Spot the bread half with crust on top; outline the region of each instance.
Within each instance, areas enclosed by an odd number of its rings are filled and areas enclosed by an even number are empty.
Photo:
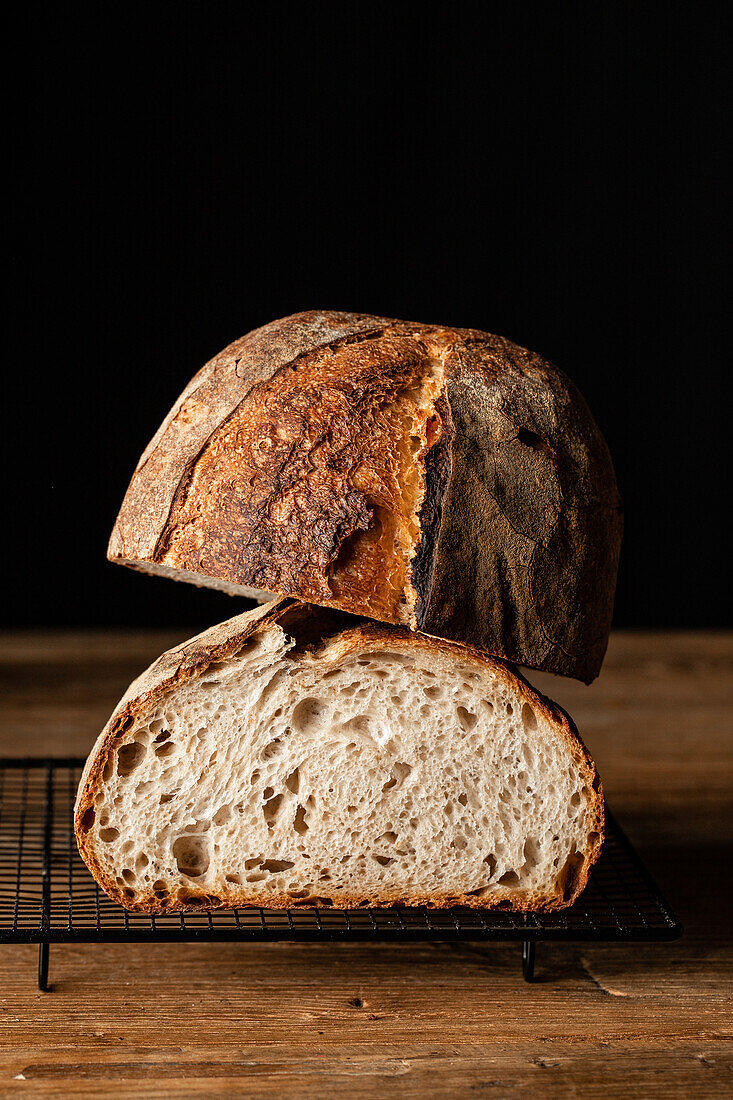
[[[109,559],[136,569],[263,600],[283,594],[471,645],[522,665],[590,681],[598,674],[608,641],[622,526],[620,499],[607,446],[579,391],[555,366],[511,341],[479,331],[399,321],[359,314],[313,311],[275,321],[233,343],[202,368],[183,392],[142,456],[126,494],[109,545]]]

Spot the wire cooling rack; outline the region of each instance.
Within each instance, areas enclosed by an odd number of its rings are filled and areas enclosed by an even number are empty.
[[[78,854],[73,829],[73,808],[83,760],[75,758],[0,758],[0,943],[39,943],[38,988],[47,989],[50,943],[217,941],[342,941],[405,942],[495,940],[521,941],[523,976],[532,981],[537,940],[671,940],[682,934],[681,926],[613,817],[607,812],[606,842],[586,889],[572,908],[556,913],[517,914],[503,910],[431,909],[425,907],[343,910],[302,907],[279,911],[254,908],[155,917],[130,914],[101,892]]]

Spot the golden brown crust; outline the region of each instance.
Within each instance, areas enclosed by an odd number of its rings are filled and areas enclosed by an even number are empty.
[[[411,338],[374,334],[368,341],[342,344],[337,355],[331,349],[312,351],[256,388],[216,430],[177,489],[166,525],[156,544],[155,560],[169,567],[185,569],[261,590],[285,593],[357,613],[367,610],[377,618],[399,620],[409,561],[403,550],[411,540],[404,517],[411,511],[407,497],[415,465],[404,441],[413,429],[425,350]]]
[[[100,867],[89,839],[84,817],[93,807],[95,794],[102,788],[104,765],[132,722],[179,685],[204,673],[211,664],[234,656],[256,632],[278,622],[286,630],[293,629],[299,641],[296,651],[328,634],[337,635],[333,657],[338,660],[369,645],[409,648],[419,646],[469,662],[504,678],[514,689],[519,688],[528,702],[552,724],[565,741],[593,797],[592,843],[554,896],[525,894],[519,899],[509,887],[489,899],[466,895],[426,895],[407,899],[389,891],[367,898],[348,895],[329,900],[332,908],[356,908],[360,906],[425,905],[440,908],[459,906],[486,908],[508,907],[516,911],[556,910],[570,906],[584,888],[601,849],[604,835],[604,802],[601,782],[594,764],[571,718],[563,709],[536,691],[514,667],[477,649],[364,620],[347,629],[355,620],[338,613],[303,605],[286,598],[220,624],[163,655],[131,685],[105,727],[89,757],[81,779],[75,809],[75,831],[80,853],[100,886],[112,899],[132,911],[159,914],[264,905],[271,909],[294,908],[300,903],[289,895],[267,896],[266,901],[250,889],[231,887],[226,901],[191,886],[184,897],[162,901],[153,894],[131,897]]]
[[[314,311],[279,320],[237,341],[203,368],[184,392],[144,454],[132,480],[110,541],[109,559],[144,570],[167,567],[183,579],[288,595],[475,645],[518,663],[590,681],[599,671],[608,639],[621,534],[620,502],[608,450],[581,396],[563,374],[533,353],[491,334],[365,316]]]

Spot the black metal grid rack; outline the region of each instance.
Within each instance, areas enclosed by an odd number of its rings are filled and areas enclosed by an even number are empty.
[[[683,929],[611,814],[607,815],[607,836],[603,852],[584,893],[570,909],[556,913],[523,915],[500,910],[402,908],[336,910],[302,907],[278,911],[258,908],[158,917],[129,914],[100,891],[78,854],[73,831],[73,807],[83,761],[78,759],[0,759],[0,943],[39,943],[39,988],[47,989],[49,944],[74,942],[275,941],[385,941],[514,940],[522,942],[523,974],[528,981],[533,978],[535,946],[538,940],[575,940],[642,941],[675,939]]]

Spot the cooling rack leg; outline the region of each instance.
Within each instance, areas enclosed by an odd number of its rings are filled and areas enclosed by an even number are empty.
[[[529,982],[533,981],[534,975],[536,945],[535,941],[528,941],[524,940],[522,944],[522,970],[525,981]]]
[[[38,987],[40,991],[48,992],[48,981],[49,961],[50,947],[49,943],[39,943],[38,972]]]

